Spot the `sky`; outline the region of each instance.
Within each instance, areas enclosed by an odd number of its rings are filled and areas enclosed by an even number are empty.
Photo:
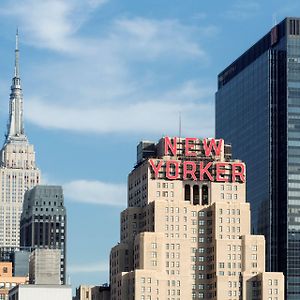
[[[8,104],[14,60],[15,32],[19,27],[20,49],[20,68],[24,100],[25,131],[30,141],[35,147],[37,163],[42,173],[43,184],[58,184],[63,186],[68,218],[67,259],[67,272],[73,287],[83,284],[98,285],[109,281],[109,251],[119,240],[119,214],[126,206],[127,196],[126,192],[127,176],[136,163],[136,146],[140,140],[158,141],[163,135],[176,136],[179,129],[179,115],[181,115],[182,136],[214,137],[214,97],[217,87],[217,75],[255,42],[286,16],[300,16],[300,2],[296,0],[229,0],[225,1],[165,0],[42,0],[2,0],[0,6],[0,132],[3,142],[8,118]]]

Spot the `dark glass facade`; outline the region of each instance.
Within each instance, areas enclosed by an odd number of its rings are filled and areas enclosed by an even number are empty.
[[[264,234],[266,238],[267,271],[283,271],[286,279],[287,299],[300,299],[300,18],[286,18],[222,72],[218,75],[218,90],[216,94],[216,138],[223,138],[228,143],[232,143],[233,157],[238,157],[247,163],[247,200],[251,203],[253,234]]]

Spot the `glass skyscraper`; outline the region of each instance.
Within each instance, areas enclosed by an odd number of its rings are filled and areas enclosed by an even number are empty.
[[[218,75],[218,90],[216,94],[216,138],[222,138],[232,144],[233,156],[242,159],[247,164],[247,200],[251,203],[252,215],[253,233],[265,235],[267,248],[267,271],[283,271],[285,275],[287,299],[300,299],[300,18],[286,18],[263,37],[223,71]]]

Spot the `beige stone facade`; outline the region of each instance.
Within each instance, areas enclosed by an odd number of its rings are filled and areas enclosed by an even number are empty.
[[[110,283],[112,300],[130,299],[147,300],[226,299],[230,300],[247,299],[280,300],[284,299],[284,279],[282,273],[265,273],[265,237],[251,235],[250,207],[245,198],[246,181],[242,171],[245,167],[243,163],[231,158],[231,147],[222,141],[176,138],[163,138],[156,144],[147,142],[146,146],[141,143],[138,147],[138,163],[128,177],[128,208],[121,213],[121,224],[120,243],[112,248],[110,256]],[[219,153],[216,148],[207,149],[213,143],[220,146]]]
[[[29,279],[27,278],[29,277],[17,277],[13,276],[12,271],[12,263],[10,262],[0,262],[0,299],[3,300],[8,300],[9,290],[21,284],[28,284]]]
[[[41,179],[40,170],[36,167],[35,160],[35,154],[33,145],[29,144],[26,138],[18,140],[15,138],[7,142],[3,147],[1,151],[0,168],[0,182],[1,186],[0,201],[0,247],[13,248],[18,248],[20,245],[20,219],[22,211],[24,195],[25,191],[39,184]]]
[[[108,286],[95,286],[85,285],[81,285],[77,288],[76,289],[76,296],[72,298],[74,299],[72,300],[110,300],[110,290]]]

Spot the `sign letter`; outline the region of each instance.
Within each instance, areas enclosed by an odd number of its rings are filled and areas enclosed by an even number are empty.
[[[220,156],[222,145],[224,140],[220,139],[217,146],[216,141],[217,140],[213,139],[209,140],[209,146],[208,143],[208,139],[204,139],[203,142],[203,147],[205,151],[205,156],[209,156],[212,155],[212,151],[213,149],[216,156]]]
[[[159,164],[158,162],[157,167],[155,164],[153,160],[151,159],[150,158],[149,163],[151,165],[153,172],[154,170],[155,178],[158,178],[158,174],[160,169],[161,169],[163,162],[164,161],[159,161]]]
[[[226,171],[225,169],[228,164],[226,163],[216,163],[216,181],[219,182],[228,182],[228,177],[226,177],[223,175],[227,172]]]
[[[233,163],[232,166],[232,182],[236,182],[236,178],[239,177],[239,179],[243,182],[245,182],[245,165],[241,163]]]
[[[197,179],[195,174],[196,170],[196,166],[195,162],[188,161],[184,161],[183,164],[183,180],[189,179],[187,177],[188,174],[191,175],[192,178],[195,182]],[[191,166],[191,169],[188,169],[188,166]]]
[[[204,177],[204,174],[206,174],[210,181],[213,181],[213,178],[211,174],[208,169],[211,167],[212,163],[213,162],[208,162],[204,167],[204,162],[201,161],[200,164],[200,180],[202,181]]]
[[[175,136],[173,139],[173,144],[172,144],[170,139],[169,137],[165,137],[164,140],[165,155],[167,156],[171,154],[169,154],[169,150],[170,150],[172,154],[170,155],[176,156],[177,152],[177,139]]]
[[[177,179],[178,178],[179,170],[179,166],[178,161],[177,161],[170,160],[166,162],[166,177],[171,180]],[[172,175],[171,172],[171,165],[172,163],[175,167],[175,175]]]
[[[196,153],[194,152],[190,152],[190,149],[192,149],[196,146],[193,144],[188,143],[191,141],[193,141],[193,142],[197,140],[196,138],[186,138],[185,141],[185,156],[196,156]]]

